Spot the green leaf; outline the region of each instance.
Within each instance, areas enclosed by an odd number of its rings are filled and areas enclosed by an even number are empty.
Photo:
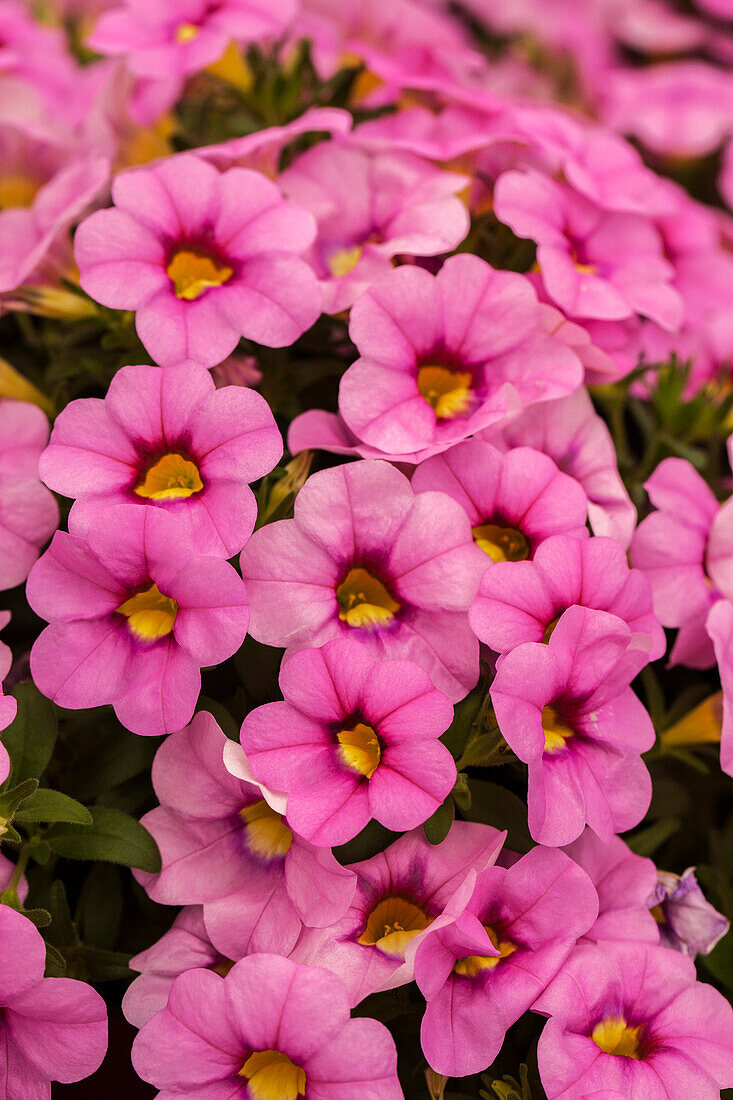
[[[57,715],[54,705],[40,693],[32,683],[26,681],[17,685],[12,692],[18,703],[18,712],[12,724],[4,731],[2,740],[10,756],[11,764],[10,782],[17,784],[26,779],[40,777],[49,762],[55,745],[58,729]]]
[[[29,778],[0,794],[0,824],[8,824],[16,815],[19,806],[37,791],[38,780]]]
[[[459,772],[456,781],[452,790],[451,795],[458,809],[464,812],[469,810],[471,803],[471,793],[466,776],[463,772]]]
[[[460,757],[467,743],[480,708],[482,700],[482,692],[478,687],[455,706],[453,722],[440,739],[456,758]]]
[[[430,844],[435,845],[440,844],[448,834],[455,816],[455,805],[450,794],[441,805],[428,820],[424,822],[423,827],[426,838]]]
[[[139,869],[151,873],[158,873],[161,868],[161,858],[156,842],[139,822],[118,810],[96,805],[92,810],[92,824],[88,826],[69,824],[52,826],[47,832],[45,838],[55,852],[68,858],[112,862]]]
[[[714,978],[725,987],[729,995],[733,995],[733,936],[729,933],[720,941],[709,955],[698,957],[698,963]]]
[[[373,819],[365,827],[358,835],[345,844],[334,848],[333,853],[339,862],[343,865],[361,861],[372,857],[384,849],[397,838],[400,834],[392,832]]]
[[[676,817],[664,817],[637,832],[634,835],[623,837],[631,850],[640,856],[649,857],[653,856],[664,843],[679,830],[681,823],[680,819]]]
[[[92,825],[92,816],[89,810],[74,799],[60,792],[46,789],[38,789],[28,797],[15,815],[14,821],[23,822],[77,823],[81,825]]]
[[[471,808],[463,815],[469,820],[491,825],[495,828],[508,831],[506,845],[508,849],[523,854],[529,851],[534,845],[528,829],[527,819],[528,813],[526,805],[516,794],[497,784],[483,780],[469,779],[469,785],[472,795]]]
[[[51,977],[55,977],[62,976],[66,969],[66,962],[62,953],[55,947],[47,942],[46,945],[46,976]]]

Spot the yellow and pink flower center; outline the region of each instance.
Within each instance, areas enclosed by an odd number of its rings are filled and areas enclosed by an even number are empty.
[[[269,860],[284,857],[290,849],[293,839],[293,834],[282,818],[266,801],[262,799],[244,807],[238,813],[245,825],[246,840],[247,846],[252,854],[262,859]]]
[[[497,956],[483,955],[468,956],[458,959],[454,965],[453,972],[458,975],[473,978],[482,971],[494,969],[502,960],[515,952],[517,948],[516,944],[509,940],[501,940],[491,926],[484,926],[492,945],[501,953]]]
[[[350,626],[370,629],[388,624],[400,608],[400,604],[394,599],[383,582],[361,567],[353,567],[335,592],[340,609],[339,618]]]
[[[545,740],[545,752],[551,755],[557,754],[565,748],[567,740],[574,736],[574,730],[561,718],[556,710],[551,705],[547,705],[542,710],[541,719]]]
[[[421,395],[434,410],[437,419],[450,419],[463,415],[468,412],[473,402],[472,377],[470,372],[455,371],[443,366],[427,364],[418,368],[417,379],[418,389]]]
[[[359,721],[353,728],[340,731],[337,735],[339,746],[338,754],[342,763],[351,769],[369,779],[378,767],[381,759],[381,748],[378,736],[372,727]]]
[[[388,896],[380,901],[369,914],[363,931],[358,941],[362,945],[375,946],[388,955],[395,958],[404,958],[406,948],[410,941],[431,924],[431,919],[425,911],[415,903],[399,896]]]
[[[203,484],[198,467],[179,453],[172,452],[164,455],[148,468],[144,477],[135,488],[135,493],[142,498],[158,500],[187,498],[203,489]]]
[[[39,181],[24,173],[9,172],[5,173],[0,172],[0,210],[16,207],[30,207],[40,187]]]
[[[239,1072],[239,1076],[246,1078],[249,1100],[294,1100],[305,1095],[307,1079],[305,1071],[284,1054],[276,1050],[265,1050],[251,1053]]]
[[[170,634],[173,630],[178,608],[177,602],[160,591],[155,583],[149,588],[130,597],[116,610],[127,618],[129,630],[139,639],[148,642],[156,641]]]
[[[642,1058],[641,1045],[641,1034],[644,1026],[630,1026],[622,1016],[609,1016],[596,1025],[591,1034],[591,1038],[604,1053],[638,1060]]]
[[[189,22],[182,22],[177,27],[175,33],[175,40],[179,43],[187,43],[197,38],[200,32],[200,26]]]
[[[354,245],[339,249],[331,254],[327,260],[327,267],[332,277],[339,278],[348,274],[355,268],[362,258],[363,252],[363,246],[359,245]]]
[[[529,544],[524,534],[519,529],[490,523],[473,527],[473,539],[477,546],[481,549],[495,562],[510,561],[514,562],[528,559],[530,552]]]
[[[233,269],[227,265],[217,263],[211,256],[188,249],[177,251],[165,269],[174,286],[176,297],[185,300],[196,300],[209,289],[224,285],[233,276]]]

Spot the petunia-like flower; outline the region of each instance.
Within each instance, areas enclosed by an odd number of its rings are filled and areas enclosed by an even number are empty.
[[[339,409],[346,426],[366,445],[377,448],[387,457],[418,461],[444,450],[480,430],[517,416],[528,404],[570,394],[582,382],[583,370],[577,354],[562,340],[544,333],[539,304],[529,280],[516,273],[495,270],[478,257],[463,254],[449,258],[435,277],[417,266],[401,267],[374,285],[353,307],[349,331],[362,356],[346,372],[340,384]]]
[[[508,868],[495,866],[468,875],[437,920],[419,937],[414,952],[415,979],[427,1002],[421,1029],[421,1045],[428,1063],[438,1074],[462,1077],[485,1069],[499,1054],[507,1029],[527,1011],[567,959],[577,940],[593,924],[598,908],[597,894],[587,874],[559,850],[536,847]]]
[[[296,13],[295,0],[195,0],[125,0],[122,4],[101,15],[85,44],[103,55],[123,56],[132,72],[141,77],[159,79],[163,76],[182,78],[197,73],[221,58],[232,41],[243,43],[279,36]]]
[[[304,650],[293,655],[280,670],[280,687],[285,701],[269,703],[248,713],[242,727],[240,740],[256,780],[287,794],[287,822],[298,834],[316,845],[341,845],[355,836],[372,818],[397,833],[417,827],[435,812],[453,787],[456,777],[455,763],[448,749],[438,740],[453,720],[453,706],[444,694],[436,690],[424,669],[410,661],[380,661],[364,646],[350,639],[335,639],[318,649]]]
[[[162,856],[162,870],[156,875],[137,871],[135,875],[155,902],[172,905],[203,904],[207,932],[227,957],[237,959],[253,951],[273,950],[286,955],[295,943],[303,922],[318,927],[332,923],[346,911],[355,890],[355,875],[341,867],[328,849],[317,849],[295,836],[282,816],[283,804],[274,809],[259,786],[243,781],[225,767],[224,750],[229,741],[210,714],[201,711],[189,725],[164,742],[154,758],[152,778],[161,805],[144,816],[143,823],[157,841]]]
[[[663,945],[679,951],[693,959],[699,954],[709,954],[728,931],[731,923],[708,902],[695,876],[695,868],[688,868],[682,876],[660,871],[654,891],[647,899],[652,914],[658,922],[661,941]]]
[[[296,499],[294,518],[267,525],[253,534],[242,554],[241,563],[251,603],[251,633],[256,640],[272,646],[289,646],[288,652],[322,644],[335,637],[349,636],[365,644],[378,656],[411,659],[425,668],[436,687],[454,702],[463,697],[478,678],[478,643],[469,628],[466,611],[475,595],[487,558],[473,543],[469,521],[459,505],[442,493],[415,494],[406,477],[385,462],[356,462],[311,475]]]
[[[587,540],[587,499],[582,488],[576,480],[562,473],[547,455],[529,448],[520,447],[503,454],[486,442],[475,439],[466,441],[439,455],[426,460],[417,467],[411,483],[417,493],[432,490],[444,492],[460,503],[470,520],[474,540],[493,562],[520,562],[531,559],[549,537],[565,533],[577,540]]]
[[[246,634],[248,615],[246,593],[240,577],[224,559],[198,556],[182,522],[160,510],[120,504],[109,508],[85,531],[58,532],[45,555],[34,567],[26,589],[31,607],[50,623],[36,641],[31,656],[32,677],[40,689],[61,706],[74,709],[112,704],[120,721],[135,734],[159,735],[180,729],[192,716],[200,688],[200,667],[222,663],[239,648]]]
[[[650,660],[657,660],[667,648],[664,633],[653,609],[651,588],[645,576],[638,570],[629,568],[623,548],[615,539],[599,536],[583,540],[566,535],[557,535],[545,540],[537,549],[531,562],[504,561],[499,569],[487,569],[482,578],[477,597],[469,612],[469,622],[480,640],[499,653],[504,653],[525,642],[541,642],[549,635],[560,616],[571,606],[578,605],[612,613],[625,621],[632,633],[646,634],[651,641]],[[520,451],[509,451],[506,458]]]
[[[695,668],[707,668],[714,663],[713,646],[705,628],[705,621],[711,607],[720,596],[710,578],[707,563],[708,545],[714,518],[718,511],[718,502],[710,487],[689,462],[679,458],[669,458],[662,461],[644,485],[656,510],[639,523],[631,549],[631,563],[648,578],[652,590],[655,612],[664,626],[680,628],[669,659],[672,664],[679,663]]]
[[[99,1068],[107,1049],[107,1015],[104,1000],[89,984],[66,978],[45,978],[46,952],[45,942],[33,924],[22,914],[5,905],[0,905],[0,1039],[3,1093],[8,1099],[51,1100],[51,1080],[69,1084],[89,1076]]]
[[[410,983],[413,977],[413,956],[406,957],[406,949],[440,915],[471,869],[481,870],[492,865],[499,854],[506,834],[486,825],[456,821],[443,841],[434,847],[426,841],[422,828],[405,834],[372,858],[347,866],[357,877],[356,891],[350,907],[344,916],[328,929],[304,931],[290,957],[334,971],[346,984],[351,1004],[355,1005],[372,993]]]
[[[58,526],[59,516],[58,507],[53,496],[39,481],[38,472],[39,457],[47,441],[49,428],[46,416],[36,405],[3,398],[0,402],[0,589],[13,588],[25,580],[41,549]]]
[[[601,946],[580,945],[535,1005],[533,1010],[550,1017],[539,1040],[538,1057],[541,1081],[549,1100],[569,1100],[614,1088],[624,1100],[666,1100],[689,1096],[699,1100],[719,1100],[720,1090],[733,1083],[733,1009],[715,988],[695,981],[695,969],[691,959],[665,948],[646,945],[605,943]]]
[[[722,770],[728,774],[733,776],[733,603],[727,599],[720,599],[713,605],[704,624],[706,634],[712,641],[714,648],[714,655],[717,662],[723,691],[723,709],[720,756]]]
[[[581,938],[581,942],[602,943],[606,941],[628,941],[659,944],[659,928],[648,907],[650,892],[656,885],[657,871],[652,860],[636,855],[620,837],[613,837],[607,842],[600,840],[591,829],[586,829],[575,841],[563,849],[589,876],[598,894],[599,907],[598,916],[592,927]]]
[[[452,251],[469,232],[469,212],[456,194],[466,186],[467,177],[437,168],[428,161],[408,153],[396,152],[372,153],[349,143],[332,140],[315,146],[301,156],[279,177],[285,196],[314,215],[319,231],[308,256],[324,290],[324,311],[335,314],[349,307],[371,284],[390,271],[394,255],[433,256]]]
[[[0,641],[0,731],[6,729],[13,721],[17,712],[17,703],[14,698],[3,694],[2,683],[11,668],[12,656],[10,648]],[[8,751],[0,741],[0,784],[4,783],[10,773],[10,763]],[[0,631],[10,622],[10,612],[0,610]]]
[[[123,998],[122,1007],[126,1020],[138,1029],[166,1006],[171,986],[178,975],[197,968],[210,969],[224,977],[232,967],[233,961],[222,956],[211,943],[204,923],[202,906],[187,906],[181,910],[169,931],[150,947],[130,959],[130,968],[140,973],[128,987]]]
[[[254,528],[257,508],[249,483],[269,472],[282,455],[282,440],[266,401],[251,389],[231,386],[218,391],[209,373],[193,363],[174,368],[161,368],[145,365],[124,367],[112,380],[105,400],[90,398],[70,402],[57,419],[40,467],[44,482],[58,492],[78,499],[73,508],[74,519],[85,527],[112,505],[130,503],[165,510],[184,521],[197,553],[230,558],[240,551]]]
[[[240,960],[224,978],[204,968],[192,970],[176,978],[166,1007],[142,1028],[133,1045],[132,1060],[138,1076],[160,1088],[160,1100],[172,1100],[176,1097],[239,1100],[298,1100],[405,1100],[397,1075],[397,1055],[392,1037],[384,1025],[370,1018],[349,1019],[349,1005],[343,985],[334,975],[272,954],[259,954]]]
[[[683,301],[670,283],[674,273],[673,266],[664,258],[662,239],[652,220],[639,214],[606,211],[570,187],[534,170],[507,172],[500,176],[495,187],[494,204],[497,217],[511,227],[517,235],[537,242],[537,259],[544,287],[551,300],[572,317],[618,321],[640,313],[673,332],[683,321]]]
[[[647,810],[651,795],[651,780],[639,754],[650,748],[656,735],[648,713],[628,685],[648,660],[648,639],[633,634],[622,620],[605,612],[573,606],[562,615],[547,644],[530,642],[516,647],[500,660],[490,694],[502,734],[514,752],[529,765],[529,829],[536,842],[558,846],[568,844],[579,836],[587,822],[603,841],[636,825]]]
[[[587,494],[589,520],[595,534],[613,536],[625,549],[629,546],[636,524],[636,512],[619,474],[614,443],[605,422],[595,411],[587,390],[583,386],[568,397],[540,403],[527,408],[519,417],[499,432],[488,430],[483,436],[502,451],[521,446],[529,446],[548,454],[562,471],[578,480]]]
[[[153,358],[162,365],[175,365],[190,359],[208,367],[223,361],[235,348],[241,336],[274,347],[291,343],[316,321],[321,309],[321,294],[311,269],[297,255],[310,245],[315,235],[315,221],[309,213],[286,202],[275,183],[258,173],[237,167],[222,173],[194,154],[184,154],[116,176],[112,186],[114,208],[95,212],[76,230],[75,253],[83,289],[103,305],[135,312],[138,335]]]

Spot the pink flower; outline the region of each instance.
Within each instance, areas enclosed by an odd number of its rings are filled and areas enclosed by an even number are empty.
[[[161,1089],[160,1099],[220,1097],[230,1100],[264,1100],[305,1096],[313,1100],[404,1100],[397,1076],[397,1055],[392,1037],[384,1025],[370,1018],[350,1019],[348,1001],[342,984],[334,975],[272,954],[258,954],[239,961],[224,979],[210,970],[194,969],[176,978],[166,1007],[143,1027],[133,1044],[133,1065],[140,1076]]]
[[[676,330],[683,320],[683,305],[678,293],[669,284],[675,272],[664,256],[660,234],[650,219],[639,214],[610,212],[596,205],[569,186],[531,169],[526,171],[509,171],[500,176],[496,184],[494,202],[497,216],[520,236],[537,241],[537,259],[544,287],[552,301],[572,317],[619,320],[639,314],[649,317],[666,329]]]
[[[0,1045],[2,1052],[1,1065],[4,1091],[7,1098],[45,1098],[51,1095],[50,1081],[66,1083],[76,1082],[94,1073],[102,1062],[107,1046],[107,1016],[104,1002],[98,993],[84,982],[63,978],[44,978],[46,951],[44,940],[33,924],[20,913],[5,905],[0,905],[0,937],[3,947],[0,963]]]
[[[608,535],[617,539],[624,548],[629,547],[636,523],[636,512],[619,474],[614,443],[604,421],[595,411],[587,390],[580,387],[569,397],[534,405],[499,433],[487,431],[484,437],[501,450],[509,450],[514,447],[529,446],[548,454],[562,471],[579,481],[589,500],[588,511],[591,527],[596,535]]]
[[[659,944],[659,926],[647,907],[651,891],[656,886],[657,870],[652,860],[634,854],[620,837],[613,836],[607,843],[599,839],[592,830],[586,829],[575,841],[563,849],[590,877],[598,894],[599,908],[597,920],[580,941],[603,944],[607,941],[628,941]]]
[[[123,998],[122,1006],[125,1017],[134,1027],[139,1028],[166,1006],[171,986],[178,975],[193,969],[210,969],[224,976],[232,966],[232,961],[224,958],[211,943],[204,923],[202,906],[189,906],[182,909],[168,932],[149,948],[130,959],[130,968],[140,973],[128,987]]]
[[[182,78],[200,71],[221,58],[232,40],[243,43],[279,36],[295,14],[296,5],[293,0],[199,0],[126,0],[119,6],[102,14],[86,44],[101,54],[125,57],[131,71],[138,76],[158,79],[162,76]]]
[[[312,215],[284,201],[276,185],[258,173],[236,167],[222,174],[194,154],[184,154],[117,176],[112,187],[115,208],[95,212],[78,229],[74,246],[82,286],[93,298],[112,308],[135,310],[138,335],[153,358],[165,366],[192,359],[208,367],[219,363],[233,351],[241,336],[275,347],[291,343],[316,321],[322,298],[311,269],[295,255],[308,247],[316,233]]]
[[[733,676],[733,605],[728,599],[719,599],[711,608],[704,625],[705,633],[712,641],[714,648],[714,655],[717,662],[723,691],[723,718],[721,744],[721,769],[729,775],[733,775]]]
[[[350,144],[333,140],[319,144],[302,155],[279,177],[285,196],[313,213],[319,230],[308,257],[324,289],[324,311],[335,314],[349,307],[372,283],[391,270],[394,255],[431,256],[452,251],[469,232],[469,212],[456,194],[466,185],[466,177],[434,167],[429,162],[408,153],[372,153]]]
[[[246,634],[248,615],[246,594],[240,577],[224,559],[198,556],[182,522],[158,509],[121,505],[109,508],[83,532],[72,524],[72,533],[58,532],[47,552],[34,568],[27,584],[28,601],[36,612],[50,622],[32,647],[31,668],[37,687],[61,706],[75,709],[112,703],[121,723],[137,734],[158,735],[180,729],[192,716],[200,688],[200,667],[222,663],[238,649]]]
[[[577,356],[563,341],[544,334],[536,293],[523,275],[495,270],[477,257],[463,254],[448,259],[436,277],[417,267],[401,267],[377,283],[353,306],[349,331],[362,356],[345,372],[340,387],[339,408],[346,425],[361,441],[389,456],[415,462],[444,450],[475,432],[517,415],[531,403],[566,395],[582,383],[582,367]]]
[[[539,1040],[538,1055],[541,1080],[549,1100],[570,1100],[605,1089],[616,1090],[624,1100],[667,1100],[672,1097],[694,1096],[696,1100],[719,1100],[720,1089],[733,1083],[733,1011],[719,991],[697,981],[693,961],[668,949],[646,945],[605,943],[601,946],[580,946],[535,1005],[533,1010],[550,1017]]]
[[[355,876],[338,864],[329,849],[317,849],[294,834],[257,785],[243,781],[225,767],[224,751],[229,742],[211,715],[201,711],[190,724],[164,742],[153,761],[153,783],[161,805],[144,816],[143,823],[157,841],[162,857],[162,871],[155,875],[137,871],[136,876],[154,901],[171,905],[203,904],[207,933],[226,956],[235,959],[255,951],[270,950],[285,954],[293,947],[304,922],[318,927],[332,923],[346,911],[355,890]]]
[[[352,636],[379,656],[410,659],[425,668],[436,687],[456,702],[475,684],[478,674],[478,644],[469,627],[466,615],[487,560],[474,544],[467,516],[455,502],[440,492],[415,494],[406,477],[384,462],[356,462],[311,475],[296,499],[294,518],[267,525],[254,534],[242,553],[241,564],[251,602],[251,633],[256,640],[272,646],[289,646],[286,657],[299,649],[322,645],[331,638]]]
[[[500,1051],[507,1030],[525,1013],[562,966],[580,935],[588,930],[597,913],[598,899],[589,877],[562,852],[537,846],[508,869],[496,866],[469,874],[449,902],[444,913],[421,935],[414,952],[415,979],[428,1004],[421,1027],[421,1047],[430,1066],[441,1075],[460,1077],[479,1072],[492,1063]]]
[[[442,454],[426,460],[418,466],[411,481],[416,493],[432,490],[444,492],[461,504],[471,524],[474,540],[493,562],[519,562],[534,557],[548,537],[564,532],[578,540],[586,540],[587,497],[578,482],[560,471],[547,455],[529,448],[520,447],[503,454],[489,444],[475,438],[461,443]]]
[[[656,738],[650,717],[628,685],[649,659],[638,635],[632,635],[627,625],[615,616],[575,606],[563,613],[547,644],[529,642],[518,646],[500,660],[490,694],[502,735],[520,759],[529,765],[529,829],[536,842],[556,846],[567,844],[580,835],[586,822],[604,840],[639,823],[651,798],[651,780],[639,754],[650,748]]]
[[[666,650],[666,638],[652,607],[652,592],[646,577],[638,570],[629,568],[623,548],[615,539],[599,536],[583,540],[565,535],[558,535],[544,541],[537,549],[531,562],[515,561],[501,562],[501,568],[489,568],[483,575],[477,597],[469,612],[469,621],[480,640],[499,653],[504,653],[525,642],[542,642],[566,608],[576,605],[612,613],[626,622],[631,632],[647,635],[651,643],[649,658],[656,661]],[[509,451],[507,457],[520,452]]]
[[[0,403],[0,590],[14,587],[25,580],[41,549],[58,525],[59,518],[58,507],[53,496],[40,482],[38,476],[39,457],[48,439],[48,421],[44,413],[34,404],[1,398]]]
[[[253,169],[273,179],[278,178],[280,158],[284,148],[301,135],[319,133],[331,135],[349,133],[353,124],[353,117],[349,112],[340,108],[328,108],[310,107],[302,115],[282,126],[273,126],[216,144],[198,147],[195,153],[222,171],[234,166]]]
[[[291,955],[300,961],[334,971],[345,982],[351,1004],[355,1005],[372,993],[410,983],[413,977],[413,962],[407,947],[440,915],[471,868],[481,870],[494,864],[506,834],[482,824],[455,821],[444,841],[434,847],[426,841],[422,828],[405,834],[374,857],[348,866],[357,876],[356,891],[350,908],[342,918],[330,927],[322,930],[305,930]]]
[[[730,929],[730,922],[708,902],[696,879],[695,868],[689,868],[680,876],[659,870],[655,889],[648,899],[648,903],[659,924],[659,932],[663,945],[679,951],[693,959],[699,954],[709,954]]]
[[[11,649],[0,641],[0,731],[5,729],[14,721],[17,711],[17,702],[13,697],[4,695],[2,689],[2,682],[10,671],[12,660]],[[10,773],[10,759],[6,748],[0,742],[0,784],[4,783]],[[0,610],[0,630],[4,628],[10,620],[10,612]]]
[[[41,473],[46,484],[64,495],[78,498],[73,508],[75,522],[84,527],[104,515],[111,505],[132,503],[169,512],[184,522],[197,553],[230,558],[240,551],[254,528],[257,506],[248,483],[270,472],[282,455],[282,440],[266,401],[249,388],[228,387],[218,392],[209,373],[193,363],[179,367],[128,366],[116,373],[105,400],[89,398],[71,402],[57,418],[49,445],[41,459]]]
[[[656,509],[639,524],[631,549],[631,561],[648,579],[652,590],[655,612],[664,626],[680,628],[670,656],[671,664],[681,663],[694,668],[707,668],[714,663],[713,648],[704,626],[708,612],[719,595],[710,580],[707,556],[713,521],[718,511],[718,503],[711,489],[690,463],[680,458],[669,458],[662,461],[644,485]]]
[[[447,697],[435,689],[426,672],[411,661],[377,661],[366,647],[350,639],[335,639],[318,649],[304,650],[293,655],[280,670],[280,687],[285,701],[271,703],[249,712],[241,729],[241,743],[257,780],[287,794],[287,823],[306,840],[319,845],[341,845],[354,837],[373,818],[396,833],[417,827],[435,812],[455,784],[456,768],[450,752],[438,739],[453,720],[453,708]]]

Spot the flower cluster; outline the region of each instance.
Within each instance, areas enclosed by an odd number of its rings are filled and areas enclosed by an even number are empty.
[[[0,0],[0,324],[12,363],[0,359],[0,590],[9,596],[0,624],[17,650],[0,649],[0,1059],[8,1100],[49,1100],[52,1081],[73,1082],[97,1071],[105,1050],[106,1006],[89,983],[130,976],[121,1009],[136,1030],[131,1065],[166,1100],[396,1100],[417,1094],[558,1100],[712,1100],[733,1081],[733,972],[727,945],[733,878],[723,854],[733,833],[733,485],[721,456],[733,467],[733,229],[733,149],[730,0],[698,0],[685,12],[669,1],[310,0],[48,0],[41,23],[20,0]],[[95,860],[85,878],[65,860]]]

